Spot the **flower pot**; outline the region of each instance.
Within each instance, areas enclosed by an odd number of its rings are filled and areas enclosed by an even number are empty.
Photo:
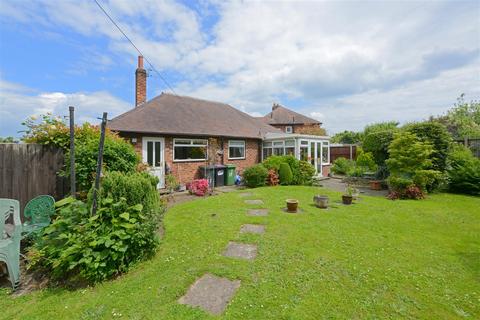
[[[315,195],[313,198],[313,200],[315,204],[318,208],[326,209],[328,206],[328,200],[329,200],[328,196],[320,195]]]
[[[292,213],[297,212],[298,206],[298,200],[294,199],[288,199],[286,200],[287,206],[287,211]]]
[[[353,196],[349,195],[342,195],[342,200],[343,204],[348,205],[352,204]]]
[[[370,189],[373,190],[380,190],[382,189],[381,182],[382,181],[376,180],[372,180],[374,181],[370,181]]]

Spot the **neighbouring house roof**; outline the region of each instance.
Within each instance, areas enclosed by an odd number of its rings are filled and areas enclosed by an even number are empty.
[[[325,136],[311,135],[305,134],[287,133],[279,132],[281,133],[275,132],[276,133],[270,132],[265,135],[264,139],[267,140],[276,140],[295,139],[299,139],[320,140],[330,140],[330,136]]]
[[[259,118],[266,123],[272,125],[282,125],[303,124],[322,124],[322,123],[314,119],[308,117],[277,104],[272,105],[272,111],[263,117]]]
[[[112,119],[107,126],[113,131],[173,135],[218,136],[262,139],[267,132],[279,132],[279,130],[227,104],[184,96],[162,93],[161,95]]]

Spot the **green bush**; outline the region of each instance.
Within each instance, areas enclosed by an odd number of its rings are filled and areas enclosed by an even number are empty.
[[[293,155],[288,155],[284,156],[271,156],[264,160],[262,164],[268,169],[274,169],[278,172],[282,163],[287,163],[290,167],[293,177],[291,184],[298,185],[305,184],[303,183],[308,183],[309,178],[307,177],[310,171],[304,164],[303,167],[306,171],[301,172],[300,165],[300,160],[296,159]]]
[[[263,186],[266,184],[266,180],[268,176],[268,170],[262,164],[258,164],[251,167],[247,168],[243,171],[243,179],[246,186],[253,188]]]
[[[457,144],[453,146],[452,150],[448,156],[447,166],[448,184],[449,190],[453,192],[470,194],[475,195],[480,195],[480,160],[473,156],[472,152],[466,147]]]
[[[290,166],[286,163],[281,163],[279,171],[280,184],[284,185],[288,185],[292,184],[293,178],[292,170],[291,170]]]
[[[111,198],[117,202],[124,198],[128,206],[132,206],[138,204],[142,204],[144,214],[152,214],[156,215],[160,212],[163,211],[157,189],[158,178],[146,172],[125,173],[117,172],[106,172],[105,176],[103,177],[100,189],[98,193],[100,199],[107,198]],[[89,192],[89,196],[90,200],[92,192]]]
[[[406,187],[417,187],[421,192],[432,191],[433,180],[438,178],[441,174],[439,171],[429,170],[431,163],[430,156],[432,152],[432,148],[430,144],[420,141],[415,134],[406,132],[401,134],[396,134],[394,139],[389,147],[389,152],[390,156],[386,163],[391,174],[387,180],[391,190],[402,193],[405,191]]]
[[[355,162],[355,163],[357,167],[361,167],[366,172],[374,172],[376,171],[378,166],[376,164],[373,157],[372,153],[368,152],[360,151]]]
[[[394,134],[397,130],[386,130],[384,131],[373,132],[365,135],[362,144],[363,150],[366,152],[370,152],[372,155],[376,164],[380,166],[385,164],[385,162],[388,158],[389,154],[388,149],[390,144],[394,138]]]
[[[68,280],[73,282],[80,281],[96,282],[111,278],[127,271],[135,263],[145,258],[152,256],[158,243],[157,231],[159,224],[158,214],[149,214],[145,212],[141,203],[129,207],[126,199],[122,197],[117,201],[112,198],[108,197],[102,199],[96,215],[91,217],[89,204],[72,198],[68,198],[60,204],[57,210],[57,217],[49,226],[45,228],[41,237],[33,246],[28,253],[31,258],[29,268],[40,269],[51,274],[54,279]]]
[[[278,172],[281,164],[286,162],[285,157],[286,156],[279,156],[273,155],[263,160],[262,165],[269,170],[273,169]]]
[[[299,167],[297,179],[296,180],[299,185],[311,185],[313,182],[313,177],[315,174],[315,169],[309,162],[301,160],[299,163]]]
[[[100,131],[99,127],[85,123],[81,126],[75,126],[75,165],[77,185],[77,190],[82,194],[86,193],[91,187],[94,180],[94,176],[96,169],[98,153],[98,146],[100,138]],[[61,174],[65,176],[69,175],[70,156],[69,151],[69,128],[61,118],[49,114],[41,116],[39,124],[34,117],[29,118],[23,123],[27,128],[23,141],[30,143],[36,143],[58,147],[66,151],[66,168]],[[139,162],[139,157],[136,153],[132,145],[128,143],[118,136],[107,129],[106,131],[103,158],[104,169],[112,171],[129,172],[133,172]]]
[[[354,162],[343,157],[338,157],[333,163],[332,168],[331,166],[331,171],[336,174],[341,174],[345,175],[349,173],[354,167]]]
[[[443,172],[446,170],[446,165],[447,157],[452,140],[451,136],[444,125],[434,121],[428,121],[424,122],[407,124],[403,129],[408,132],[415,134],[419,139],[421,141],[430,144],[433,148],[430,158],[432,163],[431,169]]]

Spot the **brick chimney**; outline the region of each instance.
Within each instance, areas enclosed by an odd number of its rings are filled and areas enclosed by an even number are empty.
[[[147,94],[146,96],[147,84],[147,73],[143,65],[143,56],[138,56],[138,66],[135,73],[135,106],[138,106],[146,102]]]
[[[273,111],[279,107],[279,104],[277,103],[273,103],[272,107],[272,111]]]

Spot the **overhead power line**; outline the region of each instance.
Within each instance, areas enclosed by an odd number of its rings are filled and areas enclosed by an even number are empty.
[[[160,73],[150,61],[133,42],[120,27],[114,20],[106,11],[97,0],[93,0],[101,10],[122,34],[127,40],[136,50],[140,55],[144,57],[145,61],[149,64],[152,70],[158,74],[158,75],[168,88],[176,95],[177,95],[173,88],[172,87],[168,82]]]

